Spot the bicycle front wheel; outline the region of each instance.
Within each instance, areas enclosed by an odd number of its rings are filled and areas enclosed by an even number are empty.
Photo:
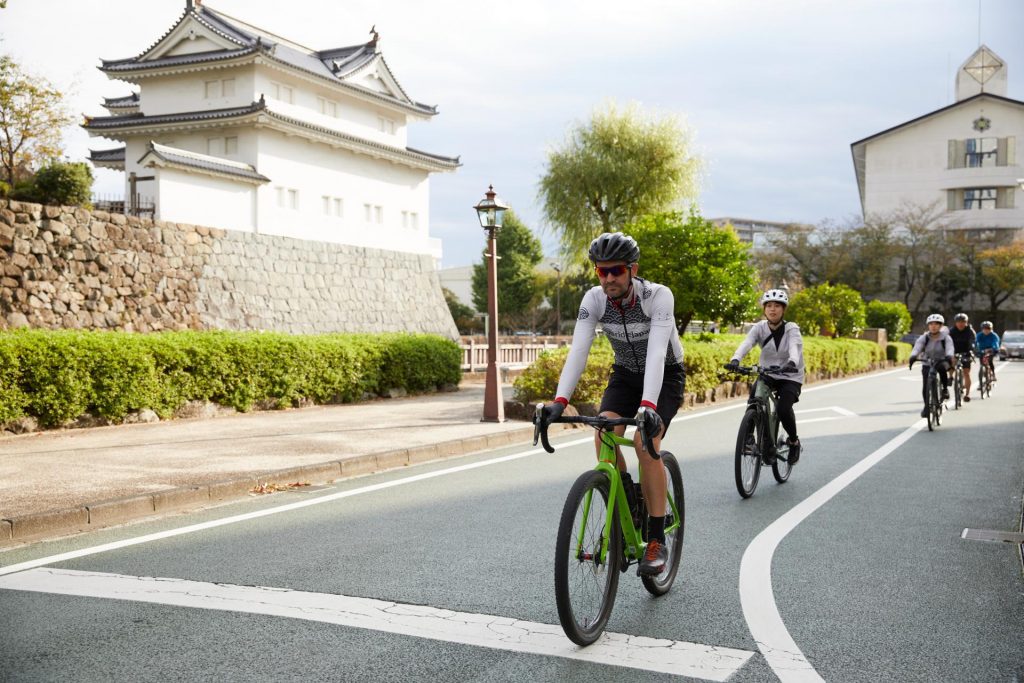
[[[671,500],[667,501],[665,523],[665,541],[667,556],[665,568],[660,574],[652,576],[642,576],[643,585],[652,594],[658,596],[663,595],[670,590],[679,568],[684,537],[685,517],[685,503],[683,482],[678,462],[670,452],[662,451],[661,461],[666,471],[666,479]],[[673,513],[672,502],[675,502],[675,513]]]
[[[742,498],[749,498],[755,491],[760,473],[762,448],[766,445],[762,443],[762,435],[759,422],[760,418],[756,409],[750,408],[746,412],[741,420],[736,445],[734,470],[737,489]]]
[[[561,517],[556,542],[555,573],[555,598],[560,621],[567,636],[578,645],[585,646],[595,642],[604,630],[614,604],[619,577],[619,559],[622,552],[622,538],[618,517],[614,515],[610,537],[605,538],[604,529],[610,502],[610,481],[605,473],[595,470],[584,473],[576,480],[566,500]]]
[[[939,387],[940,383],[937,374],[931,383],[930,392],[930,415],[929,428],[933,429],[932,425],[936,426],[940,425],[941,406],[940,391]]]
[[[962,371],[958,362],[954,370],[955,375],[954,380],[954,390],[955,396],[954,405],[954,409],[957,410],[961,407],[963,388],[963,382]]]

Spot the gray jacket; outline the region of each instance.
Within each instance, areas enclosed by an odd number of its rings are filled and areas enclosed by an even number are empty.
[[[802,384],[805,378],[805,367],[803,355],[802,337],[798,324],[784,321],[780,335],[774,335],[766,319],[755,324],[733,355],[733,360],[739,361],[757,344],[761,349],[759,365],[769,367],[774,365],[783,366],[790,360],[796,364],[797,372],[792,374],[776,373],[767,373],[773,378],[793,381]]]
[[[940,328],[938,337],[933,340],[927,332],[917,339],[913,348],[911,355],[916,358],[921,357],[927,357],[937,361],[952,357],[954,354],[954,344],[947,327],[944,326]]]

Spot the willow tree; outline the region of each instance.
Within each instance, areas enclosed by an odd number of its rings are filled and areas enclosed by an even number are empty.
[[[562,247],[569,258],[580,259],[593,238],[603,232],[619,231],[643,215],[670,210],[696,199],[700,161],[691,151],[691,133],[678,117],[649,114],[633,103],[622,110],[613,103],[596,109],[588,123],[574,125],[563,145],[549,152],[546,171],[541,178],[539,193],[545,219],[560,235]]]

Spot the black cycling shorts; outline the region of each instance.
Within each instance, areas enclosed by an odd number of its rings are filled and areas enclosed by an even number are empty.
[[[600,405],[600,412],[613,412],[623,417],[633,417],[639,409],[643,394],[644,374],[633,372],[619,365],[613,365],[611,376]],[[656,411],[663,421],[666,430],[681,405],[685,384],[685,373],[681,364],[674,364],[665,366],[663,382],[657,403]]]

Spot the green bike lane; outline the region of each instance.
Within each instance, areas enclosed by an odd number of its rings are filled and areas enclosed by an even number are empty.
[[[355,496],[47,565],[62,569],[358,596],[557,625],[552,590],[552,558],[558,515],[571,481],[593,462],[591,447],[583,444]],[[283,678],[401,680],[426,678],[484,680],[621,680],[626,668],[265,615],[11,590],[0,592],[1,668],[29,680],[61,680],[70,670],[83,680],[196,680],[277,680]],[[748,544],[766,525],[915,421],[917,388],[894,374],[809,391],[798,406],[807,453],[788,484],[777,486],[766,469],[754,498],[741,502],[732,483],[732,448],[742,406],[680,416],[665,444],[681,458],[687,490],[687,536],[680,576],[670,595],[653,601],[632,572],[623,576],[609,631],[755,652],[758,648],[745,622],[737,589],[740,560]],[[904,472],[883,470],[904,460],[903,447],[798,526],[777,551],[773,575],[782,618],[811,663],[828,680],[873,680],[898,671],[888,654],[903,647],[894,640],[878,643],[876,624],[890,594],[903,592],[927,614],[943,611],[934,596],[934,571],[911,553],[905,573],[892,572],[882,560],[895,555],[868,523],[873,516],[906,517],[900,497],[870,498],[881,486],[861,488],[874,475],[901,491],[922,479],[900,483]],[[284,494],[187,516],[34,546],[2,558],[5,564],[207,520],[211,521],[397,479],[525,451],[523,447],[344,482],[327,491]],[[730,680],[770,680],[774,675],[763,658],[754,654]],[[990,490],[984,502],[1000,509],[990,488],[1013,478],[975,469],[979,485]],[[680,679],[634,668],[627,671],[633,680]],[[861,564],[874,559],[872,590],[863,590]],[[979,556],[987,569],[997,549],[986,547]],[[868,510],[835,510],[869,500]],[[998,392],[990,411],[977,411],[996,420]],[[956,415],[939,428],[954,433]],[[859,558],[852,563],[845,548],[852,544]],[[575,432],[559,441],[579,440],[587,434]],[[960,577],[960,594],[971,577]]]

